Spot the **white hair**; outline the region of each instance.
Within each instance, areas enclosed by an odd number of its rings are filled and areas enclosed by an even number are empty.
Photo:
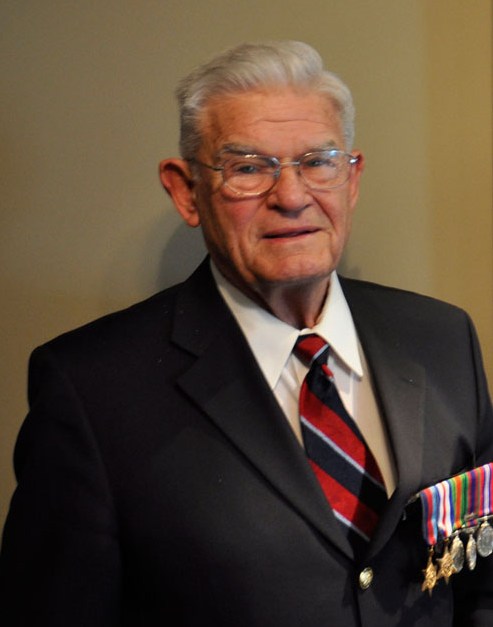
[[[350,151],[354,138],[354,107],[350,90],[338,76],[324,69],[322,60],[318,52],[306,43],[295,41],[282,41],[261,43],[245,43],[221,53],[194,70],[179,83],[176,93],[180,110],[180,150],[183,158],[192,160],[201,144],[200,124],[204,110],[211,98],[221,95],[230,95],[265,87],[286,86],[309,89],[328,96],[338,111],[342,126],[346,150]]]

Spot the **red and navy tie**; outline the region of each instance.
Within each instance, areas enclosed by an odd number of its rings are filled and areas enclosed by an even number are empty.
[[[376,461],[356,424],[345,408],[340,398],[327,362],[330,347],[323,339],[314,334],[299,336],[294,352],[309,368],[300,393],[300,419],[306,454],[327,499],[355,550],[359,553],[369,541],[377,524],[379,514],[387,499],[383,479]]]

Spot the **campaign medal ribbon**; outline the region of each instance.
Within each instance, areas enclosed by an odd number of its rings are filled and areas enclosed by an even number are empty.
[[[461,571],[465,563],[471,571],[476,567],[477,556],[487,557],[493,553],[493,528],[490,523],[493,519],[493,463],[489,463],[440,482],[419,492],[423,515],[422,522],[423,537],[429,548],[427,565],[423,571],[424,579],[421,590],[431,592],[442,577],[448,583],[451,576]]]

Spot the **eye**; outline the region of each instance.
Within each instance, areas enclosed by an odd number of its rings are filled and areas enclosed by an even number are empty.
[[[315,153],[308,155],[303,159],[302,163],[303,167],[310,169],[323,168],[337,168],[338,162],[337,158],[338,154],[333,154],[330,152],[323,153]]]
[[[314,168],[330,165],[330,160],[325,158],[326,159],[319,157],[315,158],[311,158],[307,160],[304,161],[303,164],[305,167]]]
[[[236,159],[232,159],[228,161],[226,166],[231,176],[239,176],[246,177],[263,174],[268,170],[268,164],[262,160],[251,158],[240,158]]]
[[[231,171],[236,174],[245,175],[257,174],[261,170],[261,166],[257,164],[248,162],[239,162],[231,164]]]

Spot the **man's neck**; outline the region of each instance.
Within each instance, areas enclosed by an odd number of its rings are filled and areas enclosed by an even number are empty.
[[[264,296],[263,299],[268,310],[279,319],[292,326],[300,329],[307,328],[312,328],[317,323],[327,294],[328,286],[328,281],[324,281],[324,285],[315,290],[313,286],[307,287],[294,286],[274,289]]]
[[[317,322],[323,307],[327,294],[330,280],[327,276],[317,281],[300,282],[278,285],[269,284],[255,285],[249,292],[241,291],[259,305],[290,326],[301,329],[306,328],[312,328]]]

